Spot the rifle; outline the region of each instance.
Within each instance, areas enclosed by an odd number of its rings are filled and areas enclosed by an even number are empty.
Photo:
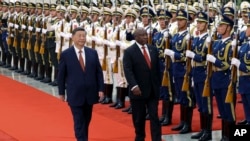
[[[46,36],[43,32],[42,35],[42,40],[39,52],[42,56],[44,55],[45,45],[46,40]],[[43,13],[42,11],[43,15],[43,20],[42,27],[43,29],[47,29],[46,19],[44,15],[44,3],[43,6]],[[43,4],[44,2],[44,0],[43,0]]]
[[[95,35],[95,26],[93,21],[92,23],[92,37],[96,36]],[[92,38],[92,45],[91,43],[92,49],[95,49],[95,42]],[[93,8],[93,5],[91,5],[91,12]]]
[[[13,27],[10,27],[9,25],[8,30],[9,34],[8,35],[8,39],[7,40],[8,46],[11,46],[12,44],[12,39],[11,35],[13,31],[12,30]],[[12,25],[14,21],[14,17],[13,14],[12,16],[10,12],[10,17],[8,19],[8,23],[12,23]]]
[[[39,41],[40,37],[40,32],[37,32],[35,29],[36,39],[34,49],[35,54],[38,53],[40,45]],[[40,17],[37,15],[37,8],[38,10],[37,5],[36,3],[36,18],[39,18],[36,20],[35,27],[37,28],[41,28],[40,18],[39,20]]]
[[[113,70],[114,73],[118,73],[118,60],[120,56],[120,46],[118,45],[116,45],[116,58],[114,63]],[[118,24],[117,27],[116,40],[119,41],[120,39],[120,29]],[[117,22],[118,21],[118,17],[116,17]]]
[[[149,33],[148,38],[148,44],[152,45],[152,30],[151,32],[152,28],[151,19],[153,17],[148,16],[151,18],[148,19],[149,25],[149,31],[148,35]],[[150,8],[149,5],[149,0],[147,1],[148,9],[148,15],[150,15],[149,8]]]
[[[70,31],[68,32],[72,33],[73,27],[73,23],[71,21],[72,21],[71,17],[72,19],[71,15],[72,16],[71,10],[71,6],[70,9],[70,14],[69,12],[70,16],[69,14],[70,19]],[[69,38],[69,48],[72,44],[72,38]],[[74,1],[72,2],[71,0],[70,1],[70,7],[72,3],[74,3]]]
[[[182,91],[186,91],[185,92],[189,91],[190,85],[190,79],[191,65],[191,61],[192,59],[188,57],[186,57],[186,73],[185,73],[182,87]],[[186,50],[191,50],[191,40],[190,27],[189,18],[188,9],[186,5],[187,17],[188,23],[188,28],[187,26],[188,30],[189,37],[190,37],[188,41]]]
[[[14,36],[13,47],[17,48],[17,41],[18,29],[17,29],[14,27]],[[15,17],[14,22],[14,26],[18,23],[18,14],[17,16],[18,12],[14,17]],[[14,1],[14,3],[14,10],[16,6],[15,3]]]
[[[212,70],[213,64],[211,62],[207,61],[207,74],[204,85],[202,96],[205,97],[209,97],[211,93],[211,89],[210,82],[212,74]],[[208,50],[207,54],[212,54],[212,50],[213,40],[216,40],[214,39],[208,44],[207,48]],[[209,30],[208,38],[211,38],[211,30]],[[209,23],[209,15],[208,17],[208,25]],[[208,14],[209,12],[209,7],[208,9]],[[211,28],[210,25],[209,28]],[[215,32],[214,34],[216,34]]]
[[[231,73],[231,79],[230,83],[228,87],[227,93],[225,101],[227,103],[233,103],[234,99],[234,91],[237,80],[237,67],[233,65],[232,64]],[[234,37],[236,41],[236,45],[233,49],[233,53],[232,57],[235,58],[237,58],[238,50],[238,41],[239,37],[238,26],[238,18],[236,18],[237,15],[236,10],[237,12],[236,7],[235,5],[234,26]],[[234,1],[234,2],[236,6],[236,1]]]
[[[118,45],[116,45],[116,58],[114,64],[113,71],[114,73],[118,73],[118,60],[120,56],[120,46]],[[119,42],[120,38],[120,28],[118,27],[116,38],[116,40],[118,40]]]
[[[107,65],[107,59],[106,58],[108,54],[108,48],[106,44],[104,44],[104,56],[102,64],[102,70],[106,71],[104,70],[106,70],[108,66]],[[104,30],[104,40],[107,40],[107,28],[105,25]]]
[[[64,37],[61,36],[60,39],[60,46],[57,56],[58,61],[60,59],[60,55],[62,51],[62,47],[64,43]],[[64,30],[64,23],[62,18],[61,21],[61,27],[60,31],[63,32]]]

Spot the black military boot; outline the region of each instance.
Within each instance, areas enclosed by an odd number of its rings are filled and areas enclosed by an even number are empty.
[[[51,81],[51,79],[52,67],[48,66],[45,66],[45,77],[42,81],[41,79],[41,82],[46,83],[50,83]]]
[[[192,125],[192,121],[193,111],[193,107],[185,107],[184,110],[185,108],[185,112],[183,113],[187,113],[183,116],[185,116],[184,119],[185,123],[184,121],[184,125],[182,129],[181,129],[179,133],[181,134],[185,134],[191,132],[192,132],[192,127],[191,129]]]
[[[117,92],[116,90],[117,94],[116,102],[112,103],[109,107],[116,107],[117,106],[119,101],[118,102],[119,98],[118,97],[120,93],[121,89],[121,87],[116,87]]]
[[[185,112],[184,108],[186,108],[182,105],[180,105],[180,124],[176,126],[175,126],[170,130],[177,131],[181,130],[184,126],[184,117],[185,113],[183,112]]]
[[[45,71],[45,66],[41,64],[37,65],[39,66],[39,70],[38,68],[39,72],[38,75],[35,79],[36,80],[43,80],[44,79]]]
[[[206,115],[204,115],[204,125],[205,125],[204,129],[205,129],[203,134],[199,139],[199,141],[207,141],[212,139],[212,122],[213,116],[210,114]]]
[[[5,66],[6,65],[7,57],[6,53],[2,53],[2,61],[0,62],[0,66]]]
[[[26,62],[26,66],[25,71],[20,74],[26,75],[30,75],[31,73],[31,66],[32,62],[31,61],[27,59]]]
[[[166,109],[167,105],[167,101],[166,100],[162,100],[162,115],[159,119],[160,123],[161,123],[165,120],[166,116],[166,111],[167,107]]]
[[[104,89],[105,89],[104,91],[105,99],[100,103],[104,104],[108,104],[112,103],[112,98],[113,84],[104,84]]]
[[[201,130],[197,133],[191,136],[191,139],[199,139],[203,134],[205,130],[205,126],[204,123],[205,119],[204,114],[200,112],[199,116],[200,114],[200,128]]]
[[[57,79],[58,69],[55,68],[54,73],[54,81],[49,83],[49,85],[56,86],[58,85]]]
[[[172,118],[173,108],[174,104],[173,101],[166,101],[166,114],[165,118],[161,123],[162,126],[166,126],[172,124]]]
[[[120,94],[119,92],[118,99],[118,103],[115,108],[116,109],[120,109],[125,107],[125,98],[128,92],[128,88],[121,87]]]
[[[13,61],[13,66],[8,69],[11,70],[17,70],[18,68],[18,59],[19,61],[18,56],[14,56]]]
[[[38,69],[38,63],[33,63],[32,61],[32,72],[29,76],[28,74],[28,77],[35,78],[37,77]]]
[[[23,58],[18,59],[20,60],[19,63],[20,61],[20,66],[18,70],[17,70],[14,72],[20,73],[24,72],[25,59]]]
[[[12,56],[9,52],[7,55],[7,61],[6,65],[2,66],[5,68],[10,68],[11,67],[12,57]]]

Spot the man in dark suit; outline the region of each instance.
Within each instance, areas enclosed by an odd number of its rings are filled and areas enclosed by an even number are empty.
[[[97,52],[94,50],[85,46],[86,38],[86,31],[82,28],[78,27],[72,31],[72,41],[74,42],[74,46],[71,47],[62,52],[59,63],[58,84],[60,99],[65,101],[65,90],[66,88],[67,100],[70,107],[73,117],[74,123],[75,136],[77,139],[77,141],[88,141],[88,127],[91,120],[93,104],[98,103],[99,98],[102,99],[104,95],[103,93],[104,87],[103,73],[98,57]]]
[[[131,103],[132,109],[132,118],[135,129],[136,134],[135,141],[145,141],[145,124],[146,108],[150,117],[151,139],[153,141],[161,141],[161,127],[158,116],[158,103],[159,99],[160,77],[160,73],[158,52],[156,47],[147,44],[148,38],[146,30],[142,28],[138,28],[134,33],[134,37],[136,42],[125,50],[123,59],[124,71],[126,79],[129,85],[129,91],[130,89],[129,95]]]

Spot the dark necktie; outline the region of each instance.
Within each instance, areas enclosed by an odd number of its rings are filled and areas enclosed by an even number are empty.
[[[84,62],[82,55],[82,51],[80,49],[79,54],[79,62],[83,71],[85,71],[85,67]]]
[[[144,57],[147,63],[149,68],[151,69],[151,61],[150,61],[148,53],[147,54],[146,50],[144,46],[142,46],[143,52]]]

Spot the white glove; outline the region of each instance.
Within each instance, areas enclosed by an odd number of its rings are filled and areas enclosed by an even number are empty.
[[[164,37],[167,38],[169,37],[169,34],[167,30],[165,33],[164,31]]]
[[[22,24],[22,29],[26,29],[26,25]]]
[[[47,33],[47,30],[46,29],[42,29],[42,33],[45,34]]]
[[[175,52],[170,49],[165,49],[164,52],[164,54],[169,56],[172,57],[174,56]]]
[[[236,58],[232,58],[231,63],[231,65],[233,65],[237,67],[238,69],[241,63],[240,60]]]
[[[64,38],[65,35],[64,32],[60,32],[60,36]]]
[[[186,50],[186,57],[188,57],[193,59],[195,55],[196,54],[192,51],[188,50]]]
[[[121,41],[117,40],[116,39],[115,43],[117,46],[121,46],[122,45]]]
[[[115,49],[116,47],[116,46],[115,42],[109,42],[109,46],[111,49]]]
[[[19,25],[16,24],[14,25],[16,30],[17,29],[19,28]]]
[[[9,27],[13,27],[15,25],[13,23],[9,23],[8,25]]]
[[[36,28],[36,32],[40,32],[41,30],[41,28]]]
[[[92,41],[93,41],[97,42],[98,38],[97,40],[96,36],[92,36]]]
[[[206,39],[206,43],[209,44],[211,43],[211,37],[209,35]]]
[[[32,31],[33,29],[32,25],[31,27],[30,25],[28,28],[29,31]]]
[[[105,38],[103,41],[103,45],[108,45],[109,44],[107,40]]]
[[[129,33],[133,30],[134,26],[135,25],[131,22],[130,21],[127,31]]]
[[[206,59],[206,60],[210,62],[215,63],[216,59],[213,55],[207,54]]]
[[[102,44],[103,46],[103,39],[101,38],[96,38],[96,44],[101,46]]]

